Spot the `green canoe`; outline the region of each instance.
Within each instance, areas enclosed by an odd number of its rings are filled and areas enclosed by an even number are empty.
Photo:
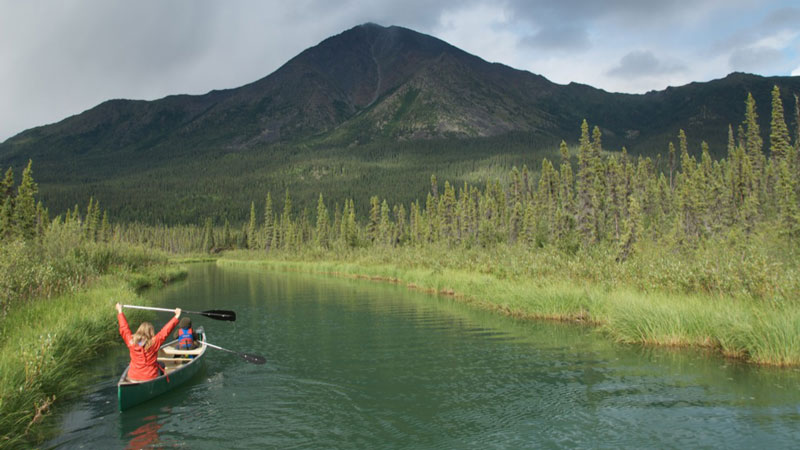
[[[199,348],[192,350],[179,350],[175,348],[177,340],[166,343],[159,349],[158,361],[164,363],[166,374],[145,382],[133,382],[127,379],[129,365],[124,371],[118,383],[118,394],[119,410],[123,411],[153,398],[179,386],[194,376],[201,368],[204,363],[204,358],[207,347],[204,330],[200,327],[197,331],[197,341],[203,341]]]

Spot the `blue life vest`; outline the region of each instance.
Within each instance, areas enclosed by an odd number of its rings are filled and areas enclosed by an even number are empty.
[[[190,328],[186,329],[179,329],[178,341],[177,348],[180,349],[192,349],[194,343],[193,330]]]

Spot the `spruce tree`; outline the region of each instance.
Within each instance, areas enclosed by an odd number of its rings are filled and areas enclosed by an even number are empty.
[[[0,201],[4,202],[6,198],[11,198],[13,203],[13,199],[14,193],[13,191],[14,187],[14,182],[13,171],[10,166],[6,171],[4,179],[0,183]]]
[[[454,243],[457,237],[456,214],[456,204],[455,191],[452,185],[447,181],[445,181],[444,194],[440,196],[438,204],[438,211],[437,216],[439,220],[439,234],[442,240],[447,242]]]
[[[770,137],[770,150],[772,160],[778,162],[787,157],[791,146],[788,129],[785,120],[783,107],[778,86],[774,86],[772,92],[772,107]]]
[[[13,209],[11,197],[6,197],[3,203],[2,208],[0,211],[0,242],[11,238],[14,234]]]
[[[286,247],[290,244],[292,228],[292,202],[288,187],[285,193],[284,209],[281,218],[279,238],[282,245]]]
[[[211,218],[207,218],[205,222],[204,228],[203,239],[203,251],[209,253],[215,246],[213,231],[213,226]]]
[[[669,186],[671,190],[674,190],[674,184],[673,179],[676,166],[676,151],[673,142],[669,142],[668,150],[669,164]]]
[[[38,190],[37,184],[33,181],[32,174],[32,162],[30,159],[27,167],[23,172],[21,182],[17,189],[17,195],[14,202],[14,220],[16,231],[16,235],[27,240],[34,238],[36,234],[36,203],[34,197]]]
[[[369,218],[367,226],[367,237],[371,242],[375,242],[378,238],[378,227],[380,222],[381,212],[381,204],[379,198],[376,196],[372,196],[370,199],[370,207]]]
[[[271,245],[273,229],[275,228],[273,207],[272,202],[271,192],[268,192],[265,200],[264,221],[262,231],[264,238],[264,247],[266,250],[270,250]]]
[[[328,248],[329,242],[329,223],[330,221],[328,211],[324,202],[322,193],[320,193],[317,206],[317,217],[315,231],[315,235],[316,245],[321,248]]]
[[[596,202],[592,200],[595,196],[595,173],[596,165],[594,159],[593,147],[589,138],[588,123],[584,118],[581,127],[581,136],[579,140],[578,163],[578,170],[576,190],[577,201],[576,208],[576,225],[580,234],[586,245],[596,241],[596,212],[594,209]]]
[[[104,242],[109,242],[112,236],[111,233],[111,228],[109,223],[107,211],[103,211],[102,222],[101,220],[100,239]]]
[[[342,216],[339,235],[342,242],[346,247],[348,245],[349,227],[349,202],[345,199],[343,206],[341,216]]]
[[[251,201],[250,213],[249,222],[247,230],[247,249],[255,249],[258,247],[257,232],[257,225],[255,205],[254,202]]]
[[[752,189],[760,196],[763,188],[764,162],[763,145],[763,141],[761,137],[756,108],[756,104],[752,94],[748,93],[746,104],[746,109],[744,125],[745,131],[745,145],[746,153],[751,165],[752,173]]]
[[[403,204],[398,204],[393,209],[393,215],[394,213],[396,227],[394,240],[396,240],[398,244],[402,245],[406,242],[408,234],[407,223],[407,213],[405,208]]]
[[[778,180],[777,185],[776,192],[778,199],[780,221],[782,226],[781,230],[791,238],[795,238],[800,237],[800,208],[796,191],[796,185],[798,181],[791,173],[789,160],[785,158],[779,162]]]
[[[389,207],[387,201],[384,199],[381,204],[380,209],[380,219],[378,227],[378,238],[380,245],[389,246],[393,244],[391,237],[393,233],[392,224],[389,215]]]
[[[221,238],[220,239],[219,247],[226,249],[233,247],[233,241],[231,229],[230,224],[228,219],[226,217],[224,224]]]
[[[99,201],[95,200],[91,210],[91,214],[87,214],[87,222],[91,222],[90,223],[91,232],[89,238],[94,241],[97,241],[100,231],[101,221],[101,217],[99,205]]]
[[[635,196],[630,196],[627,209],[628,213],[623,225],[623,232],[620,241],[620,247],[618,257],[618,261],[625,261],[633,253],[634,245],[639,239],[642,232],[642,216],[639,204]]]
[[[349,209],[347,219],[347,234],[346,239],[348,247],[354,247],[358,246],[359,240],[358,236],[359,232],[358,227],[356,221],[356,213],[353,199],[351,198],[349,201]]]

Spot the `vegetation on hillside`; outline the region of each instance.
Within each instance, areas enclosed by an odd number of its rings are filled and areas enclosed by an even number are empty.
[[[114,237],[106,215],[92,198],[83,214],[77,208],[50,221],[46,208],[35,199],[37,188],[32,175],[32,163],[28,163],[19,185],[14,184],[13,170],[7,170],[0,186],[0,202],[3,206],[0,218],[0,447],[27,447],[41,438],[39,424],[53,405],[80,391],[83,385],[81,366],[101,348],[115,342],[116,324],[113,320],[113,299],[134,303],[138,288],[183,276],[185,269],[166,267],[166,254],[147,247],[129,245]]]

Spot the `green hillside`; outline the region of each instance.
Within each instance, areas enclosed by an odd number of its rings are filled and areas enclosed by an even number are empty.
[[[539,168],[542,157],[556,154],[561,138],[575,146],[583,118],[602,129],[604,149],[654,156],[664,153],[681,128],[688,133],[691,154],[699,155],[701,139],[709,143],[712,156],[724,157],[729,123],[736,128],[744,114],[743,99],[752,91],[762,118],[769,114],[769,91],[778,84],[787,105],[794,105],[794,93],[800,93],[800,78],[732,74],[723,79],[639,95],[615,94],[579,84],[557,85],[538,75],[482,60],[437,39],[403,28],[365,24],[334,36],[296,56],[272,74],[246,86],[194,96],[177,95],[154,101],[111,100],[57,123],[27,130],[0,145],[0,167],[22,168],[32,158],[41,198],[56,214],[94,195],[116,220],[175,223],[198,222],[207,217],[243,221],[251,201],[262,202],[268,191],[277,195],[290,188],[299,205],[312,208],[320,191],[333,202],[352,197],[363,212],[370,194],[405,203],[424,194],[420,190],[432,173],[456,183],[475,183],[505,173],[513,165]]]

